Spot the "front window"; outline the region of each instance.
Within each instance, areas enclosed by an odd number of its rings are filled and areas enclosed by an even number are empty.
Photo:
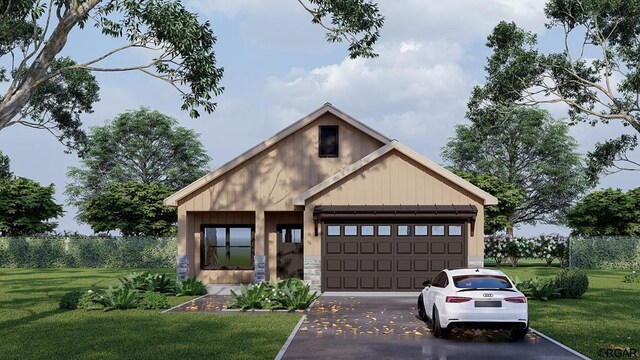
[[[453,276],[454,287],[467,289],[471,288],[488,289],[503,289],[512,287],[509,281],[506,277],[497,275],[466,275],[462,276]]]
[[[278,225],[278,231],[281,244],[282,243],[286,243],[301,244],[303,237],[302,229],[302,225]]]
[[[204,269],[253,269],[253,254],[254,250],[253,245],[253,227],[240,225],[228,226],[214,225],[205,227],[202,232],[201,253],[202,253],[201,266]]]

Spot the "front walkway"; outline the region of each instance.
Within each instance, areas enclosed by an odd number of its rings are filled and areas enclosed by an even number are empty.
[[[415,316],[415,297],[381,297],[323,296],[315,303],[284,353],[282,359],[366,359],[383,358],[414,359],[419,358],[432,359],[581,359],[581,357],[531,332],[524,340],[513,342],[508,340],[506,332],[497,330],[483,332],[472,330],[456,330],[449,339],[438,339],[433,336],[425,323]]]

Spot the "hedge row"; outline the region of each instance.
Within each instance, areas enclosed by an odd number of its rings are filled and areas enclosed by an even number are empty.
[[[640,238],[636,237],[617,236],[613,237],[579,237],[571,239],[570,254],[570,262],[571,266],[575,267],[597,269],[640,269]]]
[[[42,236],[40,237],[0,237],[0,267],[9,268],[41,268],[64,267],[111,268],[174,268],[177,251],[177,241],[176,237],[168,238],[142,237],[107,237],[85,236]]]
[[[554,259],[558,259],[565,267],[568,261],[568,238],[556,234],[548,235],[542,235],[535,237],[516,237],[499,234],[493,235],[485,236],[485,257],[494,260],[499,267],[506,260],[514,267],[520,259],[530,258],[545,260],[549,267]]]

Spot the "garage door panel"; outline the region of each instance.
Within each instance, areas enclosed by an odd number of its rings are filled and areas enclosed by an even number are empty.
[[[360,253],[363,254],[374,254],[375,252],[375,244],[376,243],[367,241],[368,242],[362,242],[360,245]]]
[[[334,241],[326,243],[326,250],[327,254],[341,254],[342,250],[341,249],[341,243],[337,242]]]
[[[383,272],[388,271],[392,271],[392,260],[390,259],[381,259],[377,260],[377,271]]]
[[[401,260],[396,260],[396,270],[398,271],[402,271],[409,272],[412,270],[411,261],[412,263],[411,259],[399,259]]]
[[[329,259],[325,261],[327,271],[341,271],[342,269],[341,265],[341,261],[337,259]]]
[[[436,242],[432,242],[431,245],[431,253],[434,254],[444,254],[445,252],[445,245],[444,241],[438,241]]]
[[[464,233],[459,237],[457,228],[464,230],[466,226],[453,224],[455,230],[451,231],[451,224],[389,223],[382,222],[369,225],[357,224],[358,233],[354,236],[352,231],[348,233],[344,224],[332,224],[335,235],[323,237],[322,283],[325,291],[415,291],[423,288],[422,283],[426,280],[432,279],[441,270],[447,268],[458,268],[466,266],[466,251],[467,241]],[[366,235],[359,230],[367,226]],[[417,227],[421,232],[414,231]],[[347,225],[353,227],[354,223]]]
[[[377,253],[380,254],[392,254],[392,245],[391,241],[386,241],[388,242],[378,242],[377,245]]]
[[[425,272],[429,271],[429,261],[425,259],[422,259],[418,260],[414,260],[414,270],[418,272]]]
[[[358,254],[358,243],[354,242],[344,242],[343,245],[343,253],[346,254]]]
[[[429,243],[425,240],[421,241],[417,241],[413,243],[413,252],[416,254],[428,254],[429,252]]]
[[[344,267],[344,271],[358,271],[358,265],[359,261],[356,259],[348,259],[343,261]]]
[[[448,254],[462,254],[463,252],[463,243],[461,242],[450,242],[446,245],[448,245]]]
[[[378,289],[389,290],[393,288],[392,283],[392,278],[390,277],[377,277],[376,279],[377,287]]]
[[[406,242],[402,241],[404,242],[397,242],[396,247],[396,253],[399,254],[411,254],[412,252],[412,247],[410,242]]]

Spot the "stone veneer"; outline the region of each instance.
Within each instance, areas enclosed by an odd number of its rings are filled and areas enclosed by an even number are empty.
[[[304,279],[306,283],[310,285],[311,289],[315,291],[321,291],[321,256],[310,256],[304,255]]]
[[[266,279],[266,256],[264,255],[255,255],[254,258],[254,283],[257,284],[265,281]]]
[[[483,268],[484,266],[484,256],[468,256],[468,267],[471,268]]]

